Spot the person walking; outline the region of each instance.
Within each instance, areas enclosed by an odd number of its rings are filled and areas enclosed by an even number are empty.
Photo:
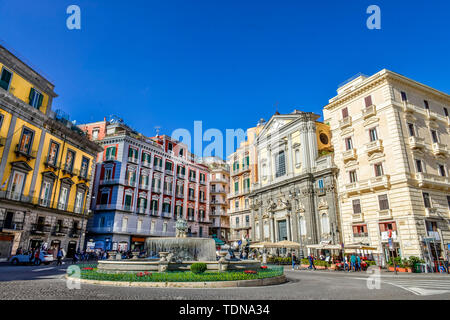
[[[356,259],[357,257],[357,270],[360,271],[361,271],[361,259],[359,255],[357,255]]]
[[[344,256],[344,271],[346,271],[350,272],[349,261],[349,260],[348,256]]]
[[[57,254],[57,264],[56,264],[57,266],[62,265],[62,263],[63,253],[61,248],[59,248]]]
[[[356,257],[354,253],[353,253],[350,259],[351,265],[352,272],[353,270],[355,273],[356,269]]]
[[[308,268],[308,269],[312,269],[316,270],[316,268],[314,264],[314,258],[312,254],[311,253],[308,257],[308,259],[310,264]]]
[[[40,252],[40,250],[41,249],[37,248],[34,254],[34,264],[37,265],[39,264]]]
[[[293,253],[291,257],[292,263],[292,270],[295,270],[296,257],[294,253]]]

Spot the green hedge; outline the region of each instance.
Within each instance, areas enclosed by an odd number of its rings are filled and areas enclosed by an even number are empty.
[[[156,272],[147,272],[147,274],[143,272],[114,274],[104,273],[99,273],[95,267],[93,270],[81,270],[81,279],[97,280],[104,281],[116,281],[139,282],[196,282],[219,281],[247,280],[269,278],[283,275],[284,270],[283,267],[274,267],[276,266],[265,269],[261,269],[255,274],[247,274],[243,271],[229,271],[225,272],[209,271],[205,271],[204,273],[196,274],[190,271],[171,271],[158,273]],[[88,267],[92,267],[90,264]]]
[[[207,270],[207,266],[206,263],[193,263],[190,267],[191,272],[193,272],[195,274],[199,274],[203,273]]]

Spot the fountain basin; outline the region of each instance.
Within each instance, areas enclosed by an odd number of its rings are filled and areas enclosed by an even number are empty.
[[[186,238],[176,237],[163,237],[161,238],[148,238],[146,241],[146,248],[148,256],[152,255],[152,253],[166,252],[171,255],[172,260],[177,261],[216,261],[216,256],[215,241],[210,238],[198,238],[190,237]]]

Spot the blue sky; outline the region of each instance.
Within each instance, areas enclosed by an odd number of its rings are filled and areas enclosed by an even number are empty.
[[[161,126],[161,133],[169,134],[176,128],[193,129],[194,120],[202,120],[204,129],[248,128],[255,125],[259,118],[269,119],[278,101],[278,112],[289,113],[295,108],[320,114],[323,107],[336,92],[337,85],[360,71],[369,75],[386,68],[422,82],[446,93],[450,93],[450,28],[448,24],[450,1],[390,1],[370,0],[326,1],[264,1],[260,0],[222,1],[215,0],[195,1],[95,1],[91,0],[17,1],[0,0],[0,37],[4,44],[18,53],[52,81],[59,96],[54,102],[54,109],[61,108],[80,123],[100,120],[112,114],[117,114],[133,127],[147,135],[153,135],[155,126]],[[66,25],[66,7],[76,3],[81,9],[81,30],[67,30]],[[376,3],[381,9],[381,30],[369,30],[366,26],[366,7]]]

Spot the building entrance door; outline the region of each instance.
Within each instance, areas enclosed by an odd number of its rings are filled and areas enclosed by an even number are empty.
[[[74,241],[70,241],[68,244],[66,257],[69,258],[73,258],[76,252],[76,242]]]
[[[30,243],[29,249],[32,250],[37,248],[41,248],[41,246],[43,242],[43,240],[37,239],[32,239],[31,238]]]
[[[287,233],[286,220],[280,220],[282,221],[278,221],[278,241],[288,240],[287,239]]]

